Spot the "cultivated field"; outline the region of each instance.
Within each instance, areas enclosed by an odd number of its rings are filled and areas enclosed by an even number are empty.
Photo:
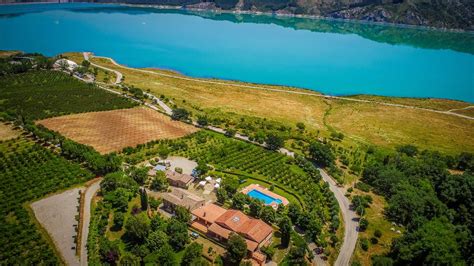
[[[124,148],[129,146],[133,147],[139,144],[147,143],[152,140],[179,138],[198,130],[192,126],[179,122],[173,121],[168,117],[155,111],[144,108],[129,109],[87,113],[63,116],[59,117],[42,120],[37,122],[52,130],[57,131],[68,138],[83,144],[89,145],[93,147],[99,152],[103,154],[120,151]]]

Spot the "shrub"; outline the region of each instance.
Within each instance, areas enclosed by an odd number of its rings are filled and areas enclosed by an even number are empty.
[[[369,240],[368,242],[367,238],[361,238],[360,240],[360,244],[361,248],[365,251],[367,251],[369,247]]]

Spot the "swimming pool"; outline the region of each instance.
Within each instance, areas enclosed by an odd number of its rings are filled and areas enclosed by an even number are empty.
[[[273,203],[274,202],[278,204],[280,204],[283,202],[279,199],[276,199],[258,190],[254,189],[248,193],[246,194],[252,198],[255,198],[261,200],[267,205],[269,205]]]

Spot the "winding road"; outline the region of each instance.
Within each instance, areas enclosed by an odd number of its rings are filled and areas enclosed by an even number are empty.
[[[338,187],[336,183],[323,169],[319,169],[323,180],[329,184],[329,188],[333,192],[340,207],[344,222],[344,236],[343,243],[340,249],[338,257],[335,263],[336,266],[348,266],[356,245],[358,236],[358,217],[355,212],[351,208],[349,199],[345,197],[345,192],[343,188]],[[170,116],[172,113],[172,109],[154,95],[146,93],[149,98],[156,101],[159,106]],[[237,134],[233,137],[261,146],[265,146],[265,144],[261,144],[256,142],[250,141],[247,136]],[[217,127],[209,126],[205,128],[218,133],[225,134],[225,130]],[[279,152],[288,156],[294,157],[294,153],[282,147]],[[90,63],[94,66],[115,72],[117,77],[122,77],[121,72]],[[139,71],[147,72],[160,75],[173,76],[146,70],[132,69]],[[113,59],[107,58],[119,67],[127,68],[116,63]],[[155,110],[157,110],[156,106],[146,103],[147,106]],[[84,57],[87,61],[89,58],[89,53],[84,53]],[[117,78],[115,85],[119,85],[122,80]],[[118,92],[105,88],[103,88],[116,93]],[[196,122],[193,122],[193,125],[198,126]],[[191,79],[194,81],[203,81],[201,80]],[[254,87],[252,86],[240,85],[247,87]],[[183,77],[179,77],[177,78],[188,79]],[[208,81],[214,83],[220,83],[218,82]],[[287,93],[289,91],[280,90]],[[87,252],[82,252],[83,256]],[[87,235],[88,231],[84,234]],[[221,83],[227,85],[229,84],[223,83]],[[302,92],[300,93],[304,94],[306,93]],[[86,201],[87,199],[87,193],[86,195]]]

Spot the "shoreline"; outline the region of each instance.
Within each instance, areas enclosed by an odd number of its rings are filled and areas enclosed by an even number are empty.
[[[83,2],[59,2],[42,1],[38,2],[27,2],[5,3],[0,3],[0,6],[17,5],[40,4],[62,4],[77,3],[100,4],[111,4],[130,7],[153,8],[163,10],[176,10],[196,12],[210,12],[218,14],[222,13],[227,14],[232,14],[237,15],[241,14],[246,15],[264,16],[288,18],[296,18],[316,20],[321,20],[352,23],[402,28],[426,30],[447,32],[470,33],[474,34],[474,30],[469,30],[453,28],[442,28],[430,26],[388,22],[378,22],[359,19],[347,19],[324,16],[305,14],[297,14],[282,12],[269,12],[245,10],[226,10],[218,8],[202,8],[185,6],[181,6],[145,4],[116,3],[112,2],[97,3],[85,1]]]
[[[159,68],[138,68],[132,67],[116,62],[113,58],[105,56],[97,56],[93,53],[89,52],[83,52],[89,54],[93,58],[99,58],[109,60],[113,64],[119,67],[131,70],[145,72],[161,76],[197,82],[222,85],[246,88],[251,89],[256,89],[269,91],[287,93],[319,97],[329,99],[343,100],[362,103],[372,103],[395,107],[406,108],[428,111],[443,114],[456,116],[470,120],[474,120],[474,117],[469,116],[457,113],[452,111],[463,109],[469,109],[474,108],[473,103],[466,101],[442,98],[424,97],[426,98],[418,97],[382,96],[383,95],[360,94],[355,94],[347,96],[338,96],[325,94],[321,92],[297,87],[275,85],[254,83],[242,81],[235,81],[220,79],[198,78],[192,76],[180,74],[175,74],[178,76],[168,73],[161,73],[158,71],[165,72],[169,72],[169,70],[163,70]],[[389,101],[398,99],[428,100],[450,101],[467,104],[467,106],[458,109],[446,110],[431,109],[414,105],[408,105]],[[389,100],[380,102],[365,98],[356,98],[361,96],[364,97],[380,97]],[[271,88],[272,87],[286,87],[286,89]],[[261,86],[270,86],[270,88],[267,87],[258,87]],[[171,73],[179,73],[174,71]]]

